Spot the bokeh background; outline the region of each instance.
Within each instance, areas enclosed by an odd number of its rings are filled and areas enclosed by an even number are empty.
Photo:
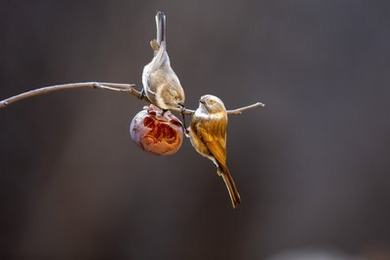
[[[300,0],[263,1],[81,1],[20,0],[0,2],[0,99],[26,90],[59,83],[90,81],[108,81],[140,84],[143,66],[153,57],[148,43],[155,35],[154,13],[159,9],[166,11],[168,19],[168,48],[173,65],[186,91],[188,107],[195,108],[199,97],[204,94],[214,94],[222,98],[229,109],[259,101],[267,104],[265,109],[252,110],[230,118],[228,141],[229,165],[241,191],[242,205],[236,210],[232,209],[222,180],[216,177],[213,165],[195,153],[188,141],[174,156],[158,157],[145,153],[131,142],[128,132],[129,121],[145,104],[131,96],[96,90],[78,90],[53,94],[20,102],[0,112],[0,259],[325,259],[390,259],[390,121],[389,116],[390,84],[390,3],[386,1],[341,0],[337,1]]]

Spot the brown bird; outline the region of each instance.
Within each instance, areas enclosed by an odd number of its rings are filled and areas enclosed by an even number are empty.
[[[176,74],[172,68],[168,54],[166,45],[166,17],[164,13],[159,10],[156,15],[157,39],[150,42],[151,46],[154,51],[154,56],[151,62],[144,67],[142,77],[143,89],[143,93],[149,100],[153,104],[164,110],[181,110],[184,108],[185,96],[183,88]]]
[[[231,201],[234,208],[241,202],[240,195],[228,168],[226,161],[226,147],[227,127],[228,119],[226,109],[223,102],[218,97],[211,95],[205,95],[200,98],[199,105],[192,118],[191,124],[189,128],[189,135],[192,145],[198,153],[212,161],[216,166],[218,175],[222,177],[228,190]]]

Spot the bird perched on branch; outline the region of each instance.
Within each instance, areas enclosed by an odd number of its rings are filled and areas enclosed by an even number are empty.
[[[151,46],[154,51],[154,56],[151,62],[144,67],[142,77],[143,89],[143,93],[149,100],[153,104],[164,110],[181,110],[184,108],[185,96],[184,91],[176,74],[173,70],[170,64],[170,60],[167,52],[166,35],[166,17],[164,13],[159,10],[156,15],[157,39],[150,42]]]
[[[226,109],[223,102],[218,97],[211,95],[205,95],[200,98],[199,105],[192,118],[191,124],[189,128],[189,135],[192,145],[198,153],[212,161],[216,166],[218,175],[222,177],[229,193],[232,204],[234,208],[240,203],[241,199],[237,188],[228,168],[226,161],[226,147],[227,127],[228,119]]]

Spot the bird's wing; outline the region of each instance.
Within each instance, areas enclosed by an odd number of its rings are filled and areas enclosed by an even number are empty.
[[[150,75],[147,80],[148,84],[148,90],[151,94],[155,95],[157,91],[157,87],[165,84],[165,80],[164,73],[160,70],[155,70],[150,73]]]
[[[206,122],[198,125],[198,134],[200,138],[206,146],[211,154],[216,160],[219,165],[226,165],[226,120],[209,120]]]

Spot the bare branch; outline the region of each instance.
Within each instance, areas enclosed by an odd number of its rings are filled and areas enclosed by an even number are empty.
[[[132,84],[127,84],[109,83],[87,82],[83,82],[79,83],[72,83],[68,84],[56,85],[40,88],[25,92],[0,101],[0,110],[18,101],[32,97],[39,96],[54,92],[73,89],[86,88],[101,89],[113,91],[126,92],[139,98],[141,97],[141,93],[133,87],[136,85]]]
[[[135,84],[114,83],[102,82],[83,82],[79,83],[74,83],[57,85],[49,86],[28,91],[8,98],[0,101],[0,110],[5,108],[10,105],[21,100],[36,96],[40,96],[54,92],[73,89],[87,88],[107,90],[111,91],[122,92],[132,95],[149,103],[151,102],[145,97],[141,95],[141,91],[139,91],[135,88]],[[248,106],[226,111],[228,114],[237,115],[241,114],[242,112],[259,106],[264,107],[265,105],[259,102]],[[196,111],[189,109],[185,109],[184,114],[191,115]],[[181,112],[178,108],[177,112]]]
[[[260,107],[265,107],[265,104],[264,104],[260,102],[256,102],[256,103],[246,106],[238,108],[231,110],[227,110],[227,114],[232,115],[239,115],[243,112],[247,110],[249,110],[253,108]],[[184,112],[184,114],[189,115],[191,115],[195,113],[195,110],[187,109],[185,109]],[[178,112],[181,110],[177,110]]]
[[[239,108],[231,110],[228,110],[227,113],[233,115],[239,115],[243,113],[241,112],[243,112],[250,109],[258,107],[265,107],[265,104],[264,104],[260,102],[256,102],[258,103],[254,103],[254,104]]]

